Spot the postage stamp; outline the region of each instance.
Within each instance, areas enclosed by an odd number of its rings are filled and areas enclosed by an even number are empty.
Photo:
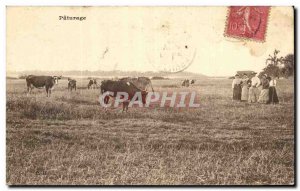
[[[228,37],[238,38],[263,42],[265,41],[270,7],[266,6],[230,6],[229,9],[225,28],[225,32],[224,35]]]

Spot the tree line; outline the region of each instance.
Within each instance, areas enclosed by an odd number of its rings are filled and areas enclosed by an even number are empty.
[[[275,49],[273,53],[273,55],[269,55],[269,56],[266,60],[266,66],[261,73],[262,74],[268,74],[266,75],[277,77],[277,78],[282,77],[287,78],[291,76],[294,76],[294,54],[288,54],[285,56],[279,56],[280,51],[276,49]]]

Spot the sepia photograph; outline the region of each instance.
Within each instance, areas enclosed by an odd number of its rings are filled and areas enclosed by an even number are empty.
[[[5,6],[6,22],[6,185],[12,186],[192,186],[295,186],[295,114],[296,110],[295,69],[295,10],[292,6],[17,6]]]

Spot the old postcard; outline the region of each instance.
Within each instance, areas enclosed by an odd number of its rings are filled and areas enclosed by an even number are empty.
[[[294,8],[269,6],[189,7],[112,7],[86,6],[71,7],[24,6],[7,6],[6,11],[6,75],[6,125],[6,181],[8,185],[212,185],[295,185],[295,130],[294,47]]]

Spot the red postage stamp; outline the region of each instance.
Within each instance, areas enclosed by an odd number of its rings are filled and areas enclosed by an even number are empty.
[[[226,26],[224,35],[228,37],[238,38],[245,39],[253,40],[263,42],[265,41],[270,7],[266,6],[233,6],[229,7],[229,12],[227,18]]]

